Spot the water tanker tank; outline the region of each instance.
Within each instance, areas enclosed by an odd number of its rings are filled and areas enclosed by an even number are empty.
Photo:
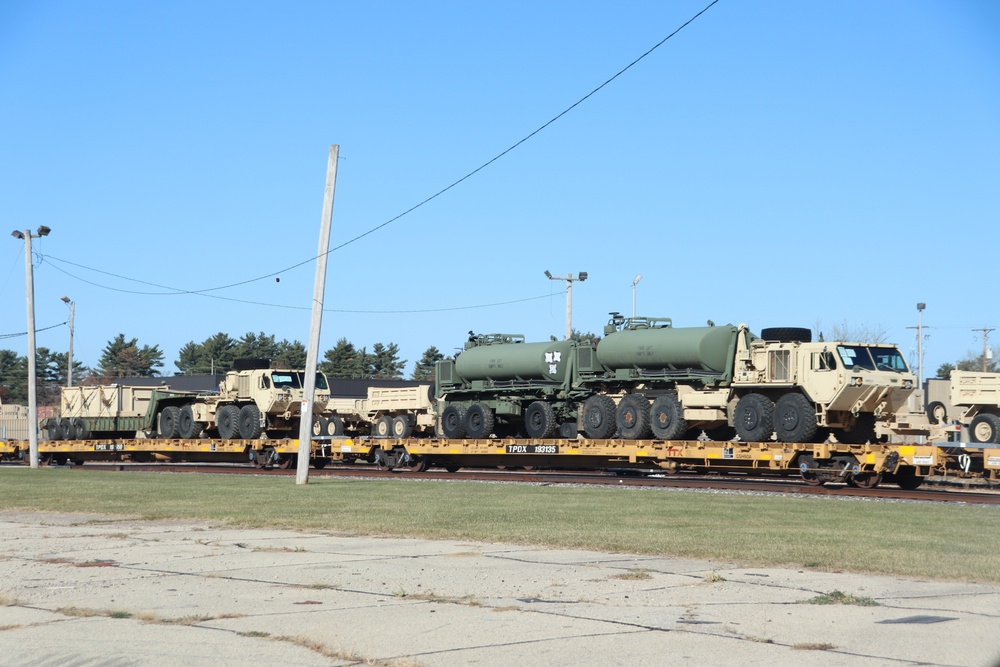
[[[482,380],[504,381],[509,380],[524,380],[564,382],[575,344],[571,341],[558,341],[556,342],[481,345],[468,349],[460,354],[455,361],[455,373],[465,381]]]
[[[738,328],[731,325],[724,326],[679,328],[670,327],[626,329],[612,333],[600,341],[597,350],[598,362],[610,370],[633,368],[653,370],[668,369],[694,369],[723,373],[731,366]]]

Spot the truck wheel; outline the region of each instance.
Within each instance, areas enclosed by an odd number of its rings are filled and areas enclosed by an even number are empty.
[[[861,413],[854,419],[852,424],[836,430],[835,435],[838,441],[845,444],[863,444],[876,441],[875,426],[875,422],[874,415],[870,413]]]
[[[445,438],[461,438],[465,436],[465,421],[466,411],[463,406],[451,404],[445,407],[442,413],[441,420],[441,431]]]
[[[324,433],[330,436],[340,436],[344,434],[344,427],[343,420],[338,416],[335,415],[330,417],[327,421]]]
[[[320,436],[324,435],[328,427],[328,420],[324,417],[316,417],[313,419],[311,431],[313,436]]]
[[[377,438],[388,438],[392,436],[392,418],[388,416],[382,416],[375,421],[372,427],[372,434]]]
[[[242,439],[255,439],[259,437],[262,431],[261,420],[261,414],[259,408],[253,404],[249,404],[240,408],[238,415],[238,428],[239,434]]]
[[[781,396],[775,403],[774,424],[777,440],[783,442],[809,443],[815,437],[817,430],[817,422],[813,404],[801,394],[796,392],[791,392]]]
[[[635,440],[648,438],[651,434],[650,421],[650,405],[648,399],[642,394],[629,394],[622,398],[618,405],[616,419],[619,432],[624,439]]]
[[[73,433],[72,422],[70,418],[64,418],[59,421],[60,439],[65,440],[69,440],[73,438]]]
[[[173,439],[177,438],[179,434],[178,429],[179,416],[180,412],[179,408],[175,406],[167,406],[160,412],[159,437],[163,439]]]
[[[724,423],[723,425],[705,429],[706,436],[712,441],[731,441],[736,435],[736,429]]]
[[[1000,419],[997,415],[986,413],[975,416],[969,427],[970,439],[976,443],[1000,443]]]
[[[395,438],[401,439],[410,437],[412,433],[412,426],[409,417],[405,415],[398,415],[392,419],[392,433]]]
[[[61,432],[59,420],[53,418],[48,420],[46,427],[48,439],[53,441],[61,439]]]
[[[225,405],[218,408],[216,415],[216,424],[220,438],[227,440],[236,438],[238,435],[239,407],[232,405]]]
[[[761,329],[761,338],[764,340],[778,342],[800,342],[809,343],[812,339],[812,334],[811,329],[799,327],[773,327]]]
[[[199,438],[203,430],[203,425],[195,419],[192,405],[186,405],[180,411],[178,425],[179,436],[183,439],[195,439]]]
[[[603,394],[596,394],[587,399],[583,407],[583,414],[584,434],[590,439],[605,439],[610,438],[614,435],[616,428],[615,413],[616,407],[612,398]]]
[[[481,403],[476,403],[468,408],[465,418],[465,425],[466,435],[470,438],[478,439],[487,437],[492,433],[495,423],[495,419],[493,410],[487,406]]]
[[[539,439],[550,437],[556,430],[558,426],[556,423],[554,412],[552,408],[548,403],[541,401],[535,401],[530,403],[524,413],[525,427],[528,437]]]
[[[91,434],[84,419],[79,417],[72,419],[71,424],[73,435],[73,439],[80,440],[85,440],[89,438]]]
[[[676,391],[670,391],[654,399],[651,410],[651,429],[654,437],[663,440],[672,440],[682,438],[687,430],[687,423],[683,416],[683,408],[678,398]]]
[[[943,403],[939,401],[934,401],[927,405],[927,413],[930,423],[934,425],[947,423],[947,410]]]
[[[734,427],[743,442],[760,442],[770,440],[773,430],[773,419],[774,405],[772,401],[764,395],[756,393],[750,393],[739,399],[734,417]]]

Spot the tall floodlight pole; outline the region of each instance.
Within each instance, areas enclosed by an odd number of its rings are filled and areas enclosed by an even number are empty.
[[[69,323],[69,343],[67,359],[67,380],[66,387],[73,387],[73,350],[74,328],[75,306],[75,301],[70,300],[68,296],[62,296],[61,300],[68,305],[70,310]]]
[[[309,340],[307,348],[307,354],[301,411],[301,418],[296,483],[300,485],[307,484],[311,445],[313,405],[314,401],[321,327],[322,320],[330,236],[331,229],[339,145],[330,145],[327,172],[316,268]]]
[[[632,283],[632,318],[634,319],[636,315],[636,287],[639,282],[642,278],[641,274],[637,274],[634,279]]]
[[[561,280],[566,281],[567,285],[566,294],[566,324],[565,339],[568,340],[572,338],[572,285],[574,281],[582,281],[586,280],[588,276],[588,272],[580,272],[576,278],[571,273],[564,277],[554,276],[547,270],[543,273],[551,280]]]
[[[26,290],[27,310],[28,362],[28,390],[29,456],[31,468],[39,468],[39,460],[37,424],[37,404],[36,389],[37,381],[34,306],[33,275],[31,239],[46,236],[50,233],[51,229],[44,225],[39,227],[36,234],[32,234],[30,230],[21,231],[17,230],[12,232],[12,236],[25,241]]]
[[[923,361],[922,344],[923,335],[922,334],[922,313],[926,306],[922,301],[917,304],[918,315],[917,338],[917,351],[918,373],[918,387],[923,388],[923,380],[922,365]]]

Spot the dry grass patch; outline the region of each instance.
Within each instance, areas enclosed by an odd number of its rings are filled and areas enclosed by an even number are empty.
[[[611,575],[608,579],[617,580],[648,580],[652,578],[649,570],[642,568],[635,568],[619,574]]]
[[[838,648],[834,645],[829,643],[803,643],[791,646],[793,650],[804,650],[821,651],[832,650]]]
[[[879,603],[873,599],[868,597],[863,597],[846,594],[838,590],[835,590],[829,593],[822,594],[808,600],[803,601],[804,604],[829,605],[875,606],[879,606]]]
[[[716,572],[709,572],[705,577],[705,583],[716,583],[728,581],[725,578]]]

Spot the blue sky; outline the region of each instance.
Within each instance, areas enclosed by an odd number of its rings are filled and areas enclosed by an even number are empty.
[[[359,347],[395,341],[410,365],[432,344],[449,354],[473,331],[520,333],[535,341],[565,331],[564,284],[544,277],[587,271],[590,279],[574,285],[573,326],[600,333],[610,311],[631,312],[631,282],[638,273],[637,313],[673,319],[675,326],[747,322],[753,330],[774,326],[875,328],[913,355],[918,302],[926,302],[924,375],[983,346],[978,328],[1000,326],[995,244],[1000,210],[1000,4],[991,1],[817,2],[723,0],[624,74],[521,146],[438,198],[330,256],[321,353],[343,336]],[[58,2],[7,0],[0,7],[0,218],[12,231],[51,226],[51,235],[34,243],[37,329],[67,321],[63,294],[77,301],[74,357],[92,367],[117,333],[163,349],[169,375],[181,346],[216,334],[258,332],[306,342],[328,146],[341,145],[331,245],[336,246],[404,212],[507,149],[615,74],[702,9],[708,2],[377,2]],[[24,243],[10,237],[0,252],[1,334],[25,331]],[[64,351],[69,329],[59,326],[39,332],[37,345]],[[0,347],[26,353],[24,336],[0,341]],[[246,281],[244,285],[203,295],[179,293]]]

